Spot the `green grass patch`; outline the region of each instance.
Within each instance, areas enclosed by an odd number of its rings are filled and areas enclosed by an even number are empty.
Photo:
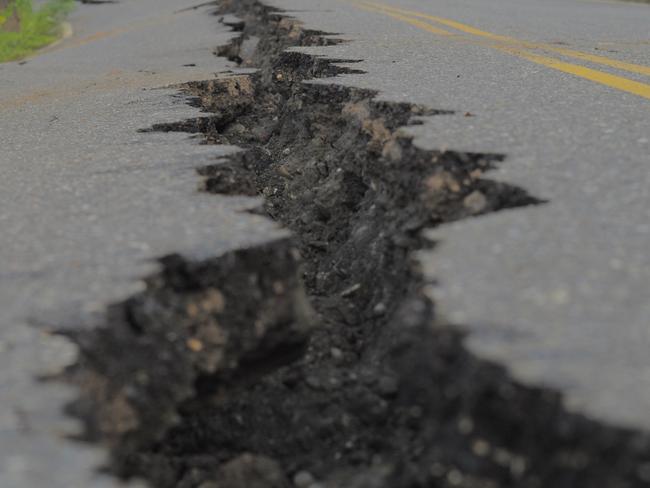
[[[60,24],[65,15],[72,10],[75,0],[51,0],[37,9],[33,8],[32,0],[15,0],[8,8],[0,12],[0,62],[10,61],[20,59],[57,40],[61,34],[61,28]],[[2,30],[2,25],[11,17],[14,7],[18,13],[20,21],[20,28],[18,32],[8,32]]]

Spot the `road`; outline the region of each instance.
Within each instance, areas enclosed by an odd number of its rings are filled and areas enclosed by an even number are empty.
[[[157,122],[172,122],[199,115],[170,85],[192,80],[210,79],[228,66],[211,51],[232,36],[205,8],[182,10],[197,3],[191,0],[143,0],[130,3],[80,6],[71,18],[75,35],[23,65],[13,62],[0,67],[0,263],[0,487],[9,488],[113,486],[113,481],[93,475],[104,454],[89,447],[62,441],[62,437],[80,430],[61,410],[75,395],[58,384],[40,384],[35,376],[55,374],[75,360],[76,349],[66,340],[47,333],[54,328],[92,325],[107,305],[129,296],[143,287],[141,279],[157,269],[155,258],[176,252],[198,259],[282,235],[282,231],[265,219],[240,212],[258,203],[253,199],[216,197],[198,194],[199,177],[194,170],[229,150],[201,145],[186,134],[138,133]]]
[[[488,3],[477,0],[270,0],[270,4],[291,11],[309,27],[333,33],[351,42],[308,51],[336,58],[357,60],[366,74],[340,77],[338,83],[379,90],[381,99],[419,103],[455,113],[424,118],[422,125],[408,129],[422,148],[505,154],[505,162],[489,176],[523,188],[546,203],[466,220],[426,232],[439,246],[420,254],[426,276],[437,282],[429,290],[449,322],[472,329],[469,344],[476,353],[504,364],[520,380],[560,388],[572,408],[612,423],[650,428],[650,170],[650,7],[641,4],[574,0],[504,0]],[[282,234],[267,219],[239,213],[255,200],[198,195],[194,168],[226,152],[225,148],[202,146],[184,134],[138,133],[156,122],[173,121],[197,115],[173,89],[156,89],[185,81],[211,78],[229,66],[212,55],[212,48],[231,36],[201,9],[180,10],[198,2],[186,0],[143,0],[80,7],[71,19],[75,35],[25,64],[0,65],[0,262],[0,433],[0,484],[3,488],[115,486],[115,481],[90,474],[104,454],[60,439],[60,434],[78,429],[59,410],[75,393],[37,383],[33,375],[56,372],[75,359],[72,345],[46,333],[52,326],[89,324],[107,305],[141,288],[140,278],[155,270],[154,258],[173,252],[200,258]]]
[[[449,322],[472,329],[469,344],[479,355],[502,362],[519,380],[558,387],[567,395],[567,406],[617,424],[650,427],[650,299],[650,83],[650,8],[640,4],[590,1],[425,1],[420,0],[301,2],[284,0],[271,3],[291,11],[310,27],[340,34],[351,42],[316,52],[343,59],[363,59],[358,66],[368,74],[344,78],[348,84],[380,90],[382,99],[422,103],[434,108],[455,111],[454,115],[429,117],[422,126],[410,129],[421,147],[507,155],[504,163],[488,176],[523,188],[546,204],[493,214],[448,225],[427,233],[438,245],[435,251],[420,254],[427,276],[438,283],[430,292]]]

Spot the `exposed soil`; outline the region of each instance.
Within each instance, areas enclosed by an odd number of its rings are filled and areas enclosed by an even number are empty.
[[[304,29],[296,21],[253,0],[221,1],[221,13],[235,13],[242,21],[230,22],[242,35],[218,53],[259,72],[188,85],[184,88],[209,115],[200,119],[158,126],[154,130],[203,132],[208,143],[237,145],[247,150],[201,170],[206,192],[265,196],[262,211],[291,229],[295,237],[194,264],[174,255],[163,260],[164,272],[149,279],[147,291],[109,310],[104,328],[78,335],[84,358],[70,373],[70,379],[83,387],[84,395],[71,409],[87,421],[87,438],[108,445],[112,453],[111,473],[124,478],[142,477],[161,488],[251,488],[552,487],[633,487],[650,485],[650,440],[646,434],[606,426],[565,411],[559,393],[514,383],[502,368],[472,356],[464,347],[461,328],[446,326],[422,291],[424,284],[411,253],[430,245],[419,236],[423,228],[506,208],[541,203],[523,190],[483,178],[483,173],[503,160],[503,156],[420,150],[400,129],[420,115],[445,115],[425,107],[375,101],[375,92],[327,84],[304,84],[305,80],[335,76],[350,69],[321,58],[285,51],[288,46],[331,45],[325,34]]]

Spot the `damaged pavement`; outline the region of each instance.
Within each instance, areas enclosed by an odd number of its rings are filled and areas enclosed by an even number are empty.
[[[1,169],[8,180],[3,197],[3,252],[12,259],[0,284],[2,369],[2,424],[0,486],[82,486],[378,488],[434,486],[497,487],[635,487],[650,484],[650,439],[639,420],[621,417],[580,405],[590,387],[567,389],[561,379],[547,381],[553,369],[533,372],[499,351],[519,333],[500,323],[496,333],[462,312],[462,301],[439,280],[439,271],[453,274],[444,230],[519,212],[544,212],[550,195],[532,186],[514,184],[500,173],[513,163],[506,147],[425,142],[430,127],[475,118],[459,104],[436,104],[422,91],[401,95],[391,91],[391,72],[378,81],[375,67],[387,62],[366,46],[345,39],[332,24],[334,11],[290,12],[298,2],[223,1],[194,8],[159,1],[82,7],[77,13],[82,26],[102,8],[116,24],[93,36],[72,38],[45,57],[0,68],[10,83],[0,116],[23,123],[2,136],[12,151]],[[41,76],[63,62],[76,63],[74,83],[60,70],[54,79]],[[345,5],[350,28],[367,15]],[[25,95],[21,69],[40,81]],[[109,60],[100,70],[85,61],[100,54]],[[39,144],[29,144],[38,126]]]

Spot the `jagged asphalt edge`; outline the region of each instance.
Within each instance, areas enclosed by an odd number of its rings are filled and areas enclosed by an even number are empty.
[[[205,127],[201,128],[199,128],[198,127],[197,132],[201,132],[201,131],[205,130]],[[188,125],[186,124],[184,127],[186,129],[192,124]],[[164,127],[160,127],[157,129],[165,129]]]

